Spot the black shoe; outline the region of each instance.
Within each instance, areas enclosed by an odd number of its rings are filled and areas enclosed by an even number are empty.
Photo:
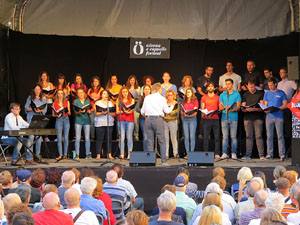
[[[15,161],[11,161],[11,166],[18,166],[17,162]]]

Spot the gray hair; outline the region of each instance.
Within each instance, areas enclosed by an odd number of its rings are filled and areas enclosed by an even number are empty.
[[[299,192],[300,194],[300,184],[295,184],[297,185],[292,186],[291,191],[291,193],[295,199],[296,199],[296,198],[298,194]]]
[[[248,182],[246,189],[248,194],[250,197],[254,197],[255,193],[259,190],[263,188],[262,187],[261,185],[258,181],[254,180],[250,180],[252,181]]]
[[[106,174],[106,180],[108,183],[112,183],[116,182],[116,181],[118,177],[118,176],[117,172],[113,170],[109,170]]]
[[[64,195],[64,199],[67,204],[68,207],[76,206],[76,205],[80,204],[80,194],[78,190],[74,188],[71,188],[67,189]]]
[[[20,185],[16,188],[15,193],[18,194],[22,202],[22,203],[26,203],[30,198],[31,194],[31,188],[29,186],[25,185]]]
[[[83,194],[92,194],[97,185],[97,181],[94,179],[90,177],[86,177],[81,180],[81,184],[80,187]]]
[[[254,196],[254,199],[256,203],[259,207],[261,207],[265,206],[265,202],[268,195],[268,193],[264,190],[260,190],[256,192]]]
[[[161,85],[158,81],[157,83],[153,84],[151,88],[152,93],[156,93],[160,91],[161,87]]]
[[[69,185],[70,185],[74,182],[73,181],[75,182],[75,175],[73,171],[71,170],[67,170],[69,171],[65,171],[62,175],[61,180],[62,180],[62,184]]]
[[[242,167],[239,171],[237,175],[237,179],[238,181],[243,180],[247,180],[247,181],[252,179],[253,177],[253,175],[251,169],[248,167]]]
[[[222,189],[220,187],[217,183],[212,183],[208,184],[205,190],[206,194],[211,193],[215,193],[219,195],[221,197],[223,193]]]
[[[277,165],[273,171],[273,176],[277,178],[277,179],[283,176],[283,175],[286,171],[286,168],[280,165],[278,165],[278,167]]]
[[[160,195],[157,199],[157,203],[159,210],[166,213],[170,213],[176,208],[177,200],[175,195],[171,192],[166,190],[165,192]]]
[[[266,204],[266,208],[273,208],[277,210],[281,213],[282,210],[285,204],[283,195],[279,193],[269,193],[265,203]]]

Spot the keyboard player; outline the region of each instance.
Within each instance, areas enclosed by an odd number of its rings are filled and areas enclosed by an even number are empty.
[[[9,108],[11,112],[10,113],[6,115],[4,123],[4,130],[19,130],[22,128],[28,128],[29,124],[20,116],[20,104],[16,103],[11,103]],[[15,146],[11,160],[11,165],[16,165],[17,160],[19,155],[19,151],[20,151],[22,147],[22,143],[15,137],[12,137],[2,136],[2,142],[5,144],[13,145]],[[37,164],[36,162],[32,161],[32,154],[28,151],[26,149],[26,152],[25,156],[26,160],[25,163],[28,164]],[[31,146],[31,142],[28,138],[20,137],[25,145],[29,148]]]

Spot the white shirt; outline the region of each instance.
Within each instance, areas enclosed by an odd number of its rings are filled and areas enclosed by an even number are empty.
[[[80,194],[81,196],[82,194],[82,190],[81,192],[80,184],[78,183],[76,183],[72,185],[72,188],[76,189],[76,191],[77,189]]]
[[[74,224],[75,225],[99,225],[98,219],[97,218],[94,212],[87,210],[85,211],[84,211],[76,221]],[[67,214],[70,214],[73,218],[73,220],[76,216],[81,210],[81,208],[74,208],[70,209],[66,209],[61,211],[65,213]]]
[[[247,201],[241,202],[237,204],[234,210],[236,222],[237,221],[239,220],[242,213],[246,211],[253,211],[255,207],[253,200],[253,197],[249,197]]]
[[[117,182],[117,184],[125,189],[130,195],[132,197],[136,198],[137,194],[134,187],[131,183],[131,182],[128,181],[121,178],[119,178]]]
[[[229,219],[227,214],[226,214],[222,212],[221,214],[222,220],[222,224],[225,225],[230,225],[232,224]],[[198,225],[201,216],[198,216],[193,223],[193,224],[190,225]]]
[[[4,122],[4,130],[20,130],[22,128],[28,128],[29,124],[19,115],[16,117],[12,112],[7,115],[6,116]],[[2,138],[7,138],[7,136],[2,136]],[[18,126],[17,124],[18,122]]]
[[[220,75],[219,82],[219,86],[223,87],[222,88],[226,87],[225,80],[228,79],[232,79],[233,81],[233,88],[236,92],[237,91],[239,83],[241,82],[241,76],[237,75],[239,74],[233,73],[231,75],[227,76],[226,73],[221,76]]]
[[[277,89],[284,91],[287,96],[288,99],[291,98],[294,92],[297,88],[297,83],[296,85],[295,81],[286,79],[284,80],[283,80],[279,82],[278,81]]]
[[[145,97],[142,109],[141,110],[141,114],[147,116],[164,116],[164,113],[168,114],[169,113],[172,111],[174,106],[173,105],[169,107],[167,104],[166,98],[164,98],[161,94],[157,93],[153,93],[155,94],[151,94]]]
[[[107,126],[107,115],[105,114],[99,116],[95,116],[94,122],[94,126],[97,127]],[[101,102],[102,101],[98,101],[94,104],[97,106],[97,105],[103,108],[107,108],[108,107]],[[109,116],[109,126],[113,126],[114,124],[114,118],[111,116]],[[110,101],[109,100],[108,105],[109,107],[113,107],[114,106],[112,102]]]
[[[287,217],[287,221],[292,223],[296,225],[300,224],[300,211],[296,213],[290,213]]]
[[[261,219],[254,219],[250,221],[249,225],[260,225]],[[289,222],[286,223],[289,225],[296,225],[296,224]]]

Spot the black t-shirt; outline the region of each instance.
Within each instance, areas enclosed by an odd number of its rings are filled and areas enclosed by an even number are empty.
[[[260,74],[262,73],[256,72],[254,72],[250,73],[248,72],[244,74],[242,78],[242,85],[247,85],[249,80],[253,80],[254,81],[256,86],[260,86],[259,85],[264,83],[264,77]]]
[[[182,225],[182,224],[177,222],[171,221],[153,221],[148,224],[150,225]]]
[[[253,94],[252,94],[248,91],[244,93],[242,98],[242,102],[246,102],[246,106],[250,106],[256,104],[260,102],[260,100],[263,100],[264,94],[264,92],[263,91],[255,90],[257,91]],[[254,120],[258,119],[263,120],[264,118],[264,112],[244,112],[244,120]],[[254,107],[259,108],[259,105],[255,105]]]
[[[203,93],[204,92],[206,94],[207,94],[207,90],[206,90],[208,82],[213,82],[215,87],[216,88],[217,88],[217,84],[213,78],[214,77],[208,78],[207,77],[203,75],[204,76],[200,76],[197,80],[197,87],[200,87]]]

